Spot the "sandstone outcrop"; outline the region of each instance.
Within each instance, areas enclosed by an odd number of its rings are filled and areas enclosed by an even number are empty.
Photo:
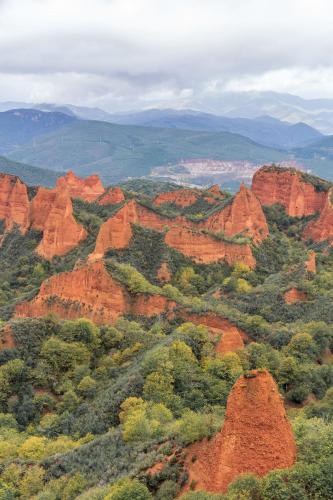
[[[0,220],[4,221],[5,230],[11,230],[17,223],[23,235],[27,231],[30,221],[30,204],[26,185],[17,176],[0,173]]]
[[[125,199],[124,193],[120,187],[116,186],[117,187],[110,187],[99,199],[97,203],[100,205],[110,205],[122,203]]]
[[[307,260],[305,262],[305,267],[308,272],[312,273],[316,273],[316,254],[312,249],[308,254]]]
[[[181,216],[173,218],[166,218],[139,204],[135,200],[131,200],[114,215],[101,225],[97,238],[94,252],[90,255],[90,260],[101,259],[108,249],[122,249],[128,247],[130,241],[133,234],[131,224],[136,224],[159,231],[165,231],[165,243],[199,263],[209,263],[224,260],[231,265],[237,262],[243,262],[251,268],[255,267],[255,262],[250,245],[246,244],[239,244],[222,241],[200,231],[200,226]]]
[[[221,338],[216,347],[216,351],[221,354],[224,354],[228,352],[233,352],[244,348],[244,341],[250,340],[247,334],[228,320],[213,313],[207,313],[202,315],[196,314],[189,314],[185,312],[180,312],[180,316],[184,319],[198,325],[203,325],[207,327],[214,336],[219,336]]]
[[[260,203],[256,196],[247,188],[242,184],[239,191],[228,205],[221,210],[217,211],[199,225],[209,231],[216,232],[222,231],[227,237],[232,237],[236,235],[240,235],[252,238],[254,243],[259,243],[268,236],[269,232],[265,216]]]
[[[171,279],[171,274],[167,262],[163,262],[158,270],[157,274],[157,278],[160,282],[164,282],[165,283],[170,281]]]
[[[316,190],[315,186],[310,182],[305,181],[302,172],[292,169],[287,169],[279,167],[263,167],[254,174],[252,184],[252,191],[258,198],[263,205],[268,205],[279,204],[283,206],[289,216],[296,217],[301,217],[313,214],[320,210],[324,207],[326,199],[326,188],[323,181],[317,179],[321,186],[321,190]]]
[[[220,188],[218,184],[215,184],[211,186],[206,190],[210,192],[214,195],[214,196],[219,197],[222,199],[224,197],[223,193]]]
[[[303,234],[303,238],[311,240],[315,242],[327,241],[332,244],[333,240],[333,205],[332,201],[333,195],[333,189],[330,189],[326,196],[325,204],[318,218],[318,219],[311,221],[306,227]]]
[[[72,198],[79,198],[89,202],[95,201],[99,197],[103,194],[105,190],[101,181],[98,175],[91,175],[86,178],[81,178],[77,176],[71,171],[68,171],[65,176],[61,177],[57,180],[57,187],[62,188],[67,188],[69,193]]]
[[[48,260],[50,260],[57,255],[59,256],[64,255],[77,246],[83,240],[87,237],[87,233],[83,226],[77,223],[73,216],[73,211],[71,199],[68,193],[67,189],[57,188],[52,190],[44,188],[39,188],[38,191],[31,204],[31,228],[38,230],[43,231],[43,237],[36,250],[38,254]]]
[[[284,299],[287,304],[290,304],[298,302],[303,302],[307,300],[307,296],[306,292],[296,289],[298,288],[293,287],[292,288],[285,292],[284,295]]]
[[[212,439],[193,444],[189,447],[186,461],[189,478],[188,484],[195,480],[195,490],[203,490],[215,493],[222,493],[226,491],[230,483],[243,473],[253,473],[258,476],[263,476],[272,470],[292,467],[296,457],[296,447],[292,430],[287,418],[282,398],[278,392],[278,388],[271,375],[266,371],[253,370],[248,377],[241,376],[233,387],[228,398],[225,420],[221,431]]]
[[[176,304],[165,297],[158,295],[138,294],[132,295],[106,271],[103,260],[99,260],[76,269],[70,272],[64,272],[54,276],[43,282],[37,296],[29,302],[25,302],[18,305],[15,312],[17,317],[36,317],[43,316],[51,312],[63,319],[73,319],[83,317],[87,317],[97,324],[110,323],[116,320],[119,316],[127,314],[140,315],[148,317],[164,313],[171,313]]]
[[[165,192],[158,194],[154,199],[154,204],[160,205],[166,203],[172,203],[183,208],[192,205],[197,201],[200,196],[200,191],[192,189],[184,188],[185,189],[174,190],[176,191]]]
[[[165,241],[170,247],[174,248],[186,256],[198,263],[204,263],[204,264],[216,262],[223,260],[230,265],[241,262],[247,265],[251,268],[255,267],[256,262],[249,244],[239,244],[226,242],[187,227],[172,227],[165,235]]]

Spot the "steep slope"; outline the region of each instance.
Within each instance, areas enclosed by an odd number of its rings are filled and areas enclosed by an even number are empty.
[[[328,182],[312,176],[307,176],[301,172],[293,169],[287,169],[274,166],[267,167],[265,166],[258,170],[253,177],[252,186],[252,190],[263,205],[267,205],[280,204],[285,208],[288,215],[294,217],[301,217],[310,215],[322,209],[326,201],[326,193],[329,186]]]
[[[116,187],[111,187],[99,198],[98,203],[100,205],[110,205],[117,204],[122,202],[126,199],[122,190],[119,186],[114,186]]]
[[[104,266],[104,262],[102,260],[82,266],[72,271],[58,274],[43,282],[38,295],[32,301],[19,304],[15,312],[17,317],[36,317],[45,315],[51,312],[57,314],[60,318],[69,319],[87,317],[98,324],[114,322],[119,316],[127,314],[143,315],[149,317],[174,309],[175,303],[159,295],[150,295],[142,294],[130,295],[125,288],[112,278]]]
[[[30,204],[26,185],[16,176],[0,173],[0,218],[4,223],[6,230],[11,230],[16,223],[19,227],[21,232],[25,233],[29,225]]]
[[[325,204],[318,218],[310,222],[306,227],[303,234],[304,238],[311,240],[315,242],[319,242],[324,241],[333,242],[333,204],[332,200],[333,194],[333,189],[331,188],[328,192],[326,196]]]
[[[259,201],[253,192],[242,184],[239,191],[229,204],[222,210],[216,212],[205,221],[200,226],[211,231],[216,232],[223,231],[227,237],[232,237],[236,235],[240,235],[249,237],[253,239],[254,243],[259,243],[268,236],[269,232],[265,216]]]
[[[188,189],[184,188],[179,190],[161,193],[155,197],[154,202],[155,204],[160,205],[167,203],[173,203],[183,208],[191,205],[195,203],[200,196],[200,192],[192,189]]]
[[[216,262],[223,259],[230,264],[240,261],[252,267],[256,264],[250,246],[246,244],[239,244],[223,241],[201,232],[199,226],[181,216],[170,218],[163,217],[139,204],[135,200],[131,200],[114,215],[101,225],[96,241],[95,250],[90,256],[90,260],[101,258],[109,249],[122,249],[128,247],[133,233],[130,224],[138,224],[159,231],[165,231],[165,242],[169,245],[197,262],[204,263]]]
[[[77,246],[83,240],[87,237],[87,232],[81,225],[76,222],[73,216],[73,209],[70,197],[66,189],[57,188],[53,190],[48,190],[44,188],[40,188],[32,201],[31,206],[32,228],[43,231],[43,237],[36,250],[38,254],[48,260],[50,260],[57,255],[64,255]]]
[[[84,179],[76,176],[71,170],[57,180],[57,187],[62,188],[66,188],[72,198],[79,198],[89,202],[95,201],[97,198],[103,194],[105,190],[101,181],[97,175],[92,175]]]
[[[290,424],[287,419],[282,399],[279,394],[277,386],[272,377],[267,371],[252,371],[248,377],[242,376],[236,383],[229,394],[224,424],[222,429],[212,440],[194,444],[189,448],[187,462],[189,474],[189,483],[194,480],[196,485],[195,489],[218,493],[225,492],[229,484],[242,473],[253,473],[261,477],[271,470],[291,467],[296,460],[296,447]],[[196,459],[192,460],[195,455]]]

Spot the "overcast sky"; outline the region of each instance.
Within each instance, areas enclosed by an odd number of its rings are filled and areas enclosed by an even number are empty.
[[[333,97],[333,2],[329,0],[0,0],[0,100],[70,103],[101,106],[111,111],[156,106],[178,106],[198,104],[226,90],[270,90],[293,93],[306,97]]]

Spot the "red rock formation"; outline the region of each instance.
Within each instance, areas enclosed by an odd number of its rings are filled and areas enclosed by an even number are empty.
[[[231,243],[219,240],[213,237],[186,227],[173,227],[166,233],[165,242],[170,246],[199,263],[210,263],[222,260],[226,261],[230,266],[237,262],[241,262],[247,265],[251,268],[255,267],[256,262],[249,244],[239,244]]]
[[[69,193],[72,198],[80,198],[86,201],[90,202],[94,201],[103,194],[105,190],[101,181],[98,175],[92,175],[84,179],[77,176],[71,171],[68,171],[65,176],[61,177],[57,180],[57,187],[62,188],[66,187]]]
[[[6,230],[11,230],[16,223],[24,235],[29,226],[29,222],[30,206],[27,189],[26,185],[16,176],[7,174],[0,173],[0,220],[4,221]]]
[[[316,254],[315,252],[311,250],[308,254],[308,257],[306,261],[305,262],[305,267],[308,272],[312,273],[316,273]]]
[[[250,340],[247,334],[228,320],[213,313],[207,313],[202,315],[194,314],[190,314],[182,310],[179,314],[182,318],[195,324],[207,326],[210,331],[216,336],[222,336],[216,347],[216,351],[223,355],[227,352],[233,352],[244,348],[244,341]]]
[[[124,287],[112,278],[106,270],[103,261],[99,260],[71,271],[58,274],[43,282],[38,295],[32,301],[19,304],[16,309],[16,316],[31,317],[43,316],[51,312],[64,319],[71,319],[86,317],[98,324],[114,322],[119,316],[126,314],[142,315],[148,317],[164,313],[170,313],[175,306],[174,302],[163,296],[142,294],[130,295]]]
[[[316,191],[313,184],[304,180],[300,171],[275,167],[263,167],[257,171],[253,177],[252,186],[252,190],[263,205],[268,205],[279,204],[283,206],[289,216],[298,217],[309,215],[321,210],[325,204],[326,196],[326,191]]]
[[[103,194],[101,198],[99,198],[98,203],[100,205],[109,205],[118,204],[124,201],[125,199],[124,193],[120,187],[116,186],[117,187],[111,187]]]
[[[284,293],[284,299],[287,304],[290,304],[298,302],[303,302],[307,300],[307,296],[306,292],[298,290],[297,288],[293,287]]]
[[[251,191],[242,184],[239,191],[230,203],[223,209],[216,212],[203,222],[199,226],[214,232],[224,231],[225,236],[230,237],[240,234],[253,239],[254,243],[259,243],[268,236],[269,232],[265,216],[259,201],[255,195]]]
[[[173,203],[183,208],[194,204],[200,196],[200,191],[197,190],[184,188],[184,189],[175,190],[175,191],[161,193],[156,196],[154,200],[154,204],[160,205],[166,203]]]
[[[51,190],[44,188],[39,188],[37,193],[31,204],[31,224],[33,229],[39,230],[43,231],[43,237],[36,250],[38,254],[50,261],[56,255],[64,255],[77,246],[81,241],[87,237],[87,233],[83,226],[77,223],[73,216],[73,210],[71,200],[67,190],[58,188]]]
[[[220,189],[220,188],[218,184],[215,184],[208,188],[208,191],[212,193],[213,195],[222,198],[220,199],[224,198],[224,194],[223,193]]]
[[[255,260],[252,253],[250,245],[245,244],[243,245],[221,241],[200,232],[200,226],[189,221],[185,218],[180,216],[172,219],[162,217],[153,211],[139,204],[135,201],[131,200],[114,215],[101,225],[99,233],[97,237],[95,249],[91,255],[90,260],[102,258],[108,249],[119,249],[126,248],[129,244],[132,234],[131,223],[139,224],[145,227],[154,229],[159,231],[163,231],[169,228],[165,236],[165,242],[169,245],[197,262],[205,263],[216,262],[220,260],[224,260],[230,264],[237,262],[243,262],[251,268],[255,267]]]
[[[304,231],[303,236],[305,238],[316,242],[327,241],[333,244],[333,205],[332,201],[333,195],[333,189],[330,189],[326,195],[326,199],[325,204],[319,216],[319,218],[312,221],[307,225]]]
[[[171,279],[171,274],[167,262],[163,262],[160,267],[157,273],[157,279],[161,282],[169,282]]]
[[[186,462],[189,475],[189,484],[195,480],[195,490],[203,490],[215,493],[222,493],[226,491],[230,483],[243,473],[253,473],[259,476],[263,476],[272,470],[291,467],[296,460],[296,447],[294,438],[277,385],[267,371],[254,371],[250,373],[250,378],[240,377],[232,389],[228,399],[225,420],[222,430],[210,441],[205,440],[189,447]]]

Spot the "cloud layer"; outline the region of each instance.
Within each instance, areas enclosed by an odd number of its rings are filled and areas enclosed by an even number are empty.
[[[200,102],[225,90],[272,90],[294,93],[309,97],[333,97],[333,31],[331,27],[333,4],[328,0],[282,0],[276,2],[266,0],[116,0],[0,0],[0,100],[50,101],[103,106],[111,110],[147,107],[155,105],[189,105]]]

